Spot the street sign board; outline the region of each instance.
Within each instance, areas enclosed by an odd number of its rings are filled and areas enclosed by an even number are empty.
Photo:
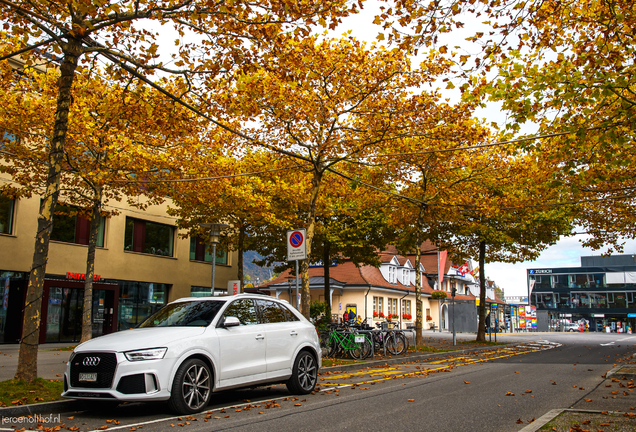
[[[287,261],[303,260],[307,258],[306,247],[306,229],[296,229],[294,230],[287,231]]]
[[[628,316],[626,317],[632,318],[636,318],[636,314],[632,313],[630,313],[626,315]]]
[[[235,295],[240,294],[240,280],[229,280],[227,284],[228,285],[228,289],[227,290],[229,295]]]

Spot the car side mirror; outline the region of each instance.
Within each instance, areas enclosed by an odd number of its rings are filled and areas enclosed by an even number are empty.
[[[233,316],[228,316],[226,317],[225,317],[222,323],[222,327],[225,328],[239,326],[241,324],[238,318]]]

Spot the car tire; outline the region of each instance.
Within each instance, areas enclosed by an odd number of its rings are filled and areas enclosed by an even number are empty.
[[[293,368],[292,375],[287,382],[286,385],[289,391],[293,394],[307,394],[313,391],[317,383],[318,365],[314,356],[307,351],[301,351],[295,360]]]
[[[169,405],[171,410],[179,414],[191,414],[199,412],[205,409],[209,403],[211,397],[212,387],[212,375],[210,369],[206,363],[198,359],[189,359],[182,363],[175,375],[172,386],[171,396],[169,400]]]

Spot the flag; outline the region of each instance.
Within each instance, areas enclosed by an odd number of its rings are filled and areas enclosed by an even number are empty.
[[[444,276],[445,267],[447,256],[447,251],[439,251],[438,254],[438,273],[439,285],[438,289],[442,290],[442,283]]]
[[[478,278],[479,272],[479,266],[478,266],[470,272],[471,275],[476,278],[477,276]]]
[[[459,267],[457,271],[463,276],[464,276],[470,271],[468,261],[461,266]]]

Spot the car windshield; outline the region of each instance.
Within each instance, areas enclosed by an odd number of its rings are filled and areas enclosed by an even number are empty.
[[[220,309],[225,303],[225,301],[211,300],[197,300],[169,304],[149,317],[138,326],[142,328],[147,327],[164,327],[187,326],[208,326],[212,321]]]

